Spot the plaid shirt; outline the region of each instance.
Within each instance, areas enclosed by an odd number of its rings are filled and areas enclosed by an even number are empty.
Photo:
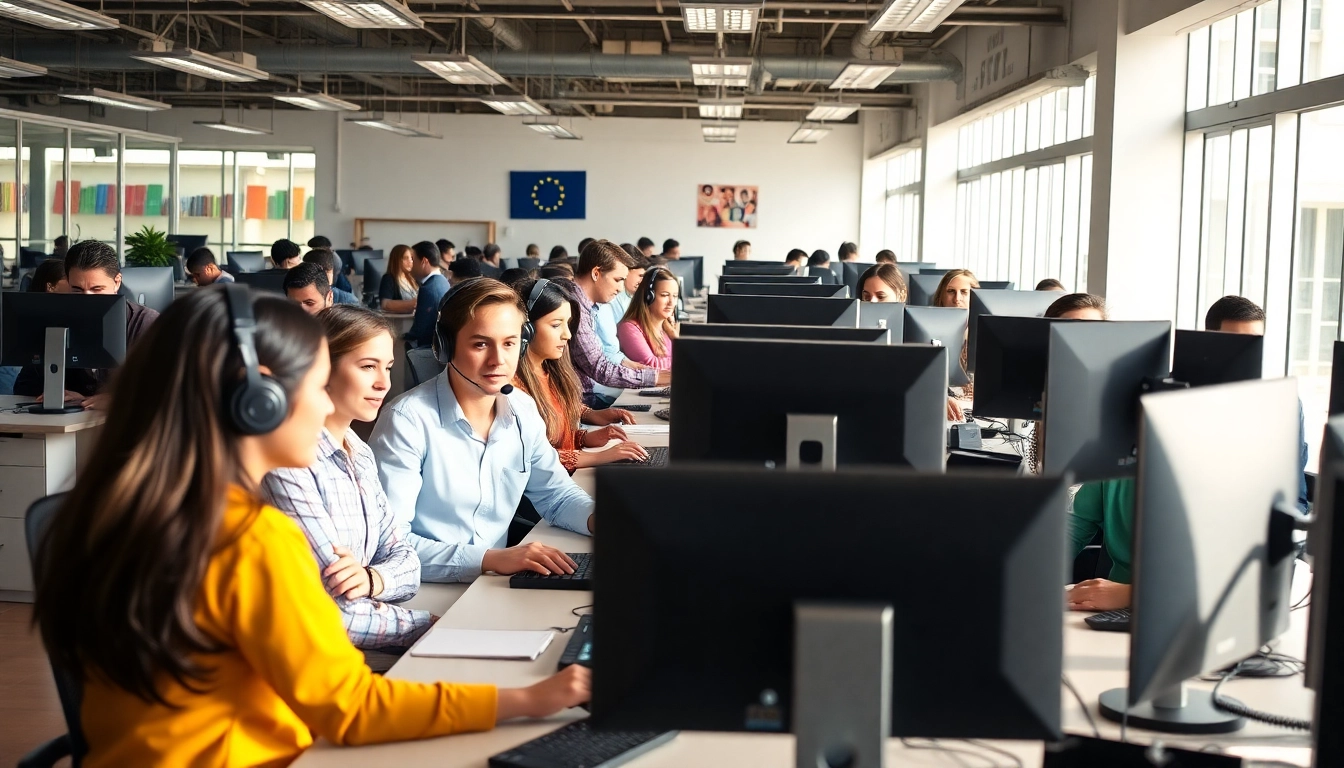
[[[338,559],[332,550],[335,544],[348,548],[360,565],[372,567],[382,579],[385,590],[377,596],[350,600],[335,594],[348,635],[355,646],[364,649],[409,646],[430,627],[430,613],[391,604],[409,599],[417,592],[420,581],[420,561],[403,528],[397,525],[379,480],[372,450],[352,431],[347,431],[345,440],[353,455],[334,443],[329,432],[324,428],[319,441],[317,462],[308,469],[277,469],[266,476],[261,486],[265,501],[295,519],[304,533],[316,558],[319,574]]]
[[[581,309],[577,331],[570,343],[570,353],[582,385],[585,402],[590,405],[589,399],[595,382],[602,385],[619,388],[653,387],[656,381],[657,372],[651,369],[637,370],[612,362],[605,356],[595,328],[594,309],[596,305],[576,285],[573,295]]]

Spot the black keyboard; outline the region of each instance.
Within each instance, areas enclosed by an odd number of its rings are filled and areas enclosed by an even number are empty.
[[[646,397],[663,398],[671,396],[671,387],[663,387],[665,388],[642,390],[639,392],[639,396]]]
[[[569,639],[557,665],[557,670],[562,670],[569,666],[576,664],[591,667],[592,655],[592,614],[581,615],[578,625],[569,635]]]
[[[650,411],[653,406],[650,404],[645,403],[643,404],[632,404],[620,406],[613,406],[611,407],[620,408],[632,412],[637,412],[642,413]]]
[[[1085,622],[1091,629],[1099,631],[1128,632],[1130,627],[1131,613],[1130,609],[1121,609],[1096,614],[1085,618]]]
[[[633,466],[662,468],[667,466],[669,461],[668,447],[662,446],[657,447],[645,447],[648,458],[642,461],[634,460],[624,460],[612,463],[612,466]]]
[[[671,416],[670,408],[665,408],[667,409],[662,409],[654,413],[655,417],[665,421],[670,421],[670,414]]]
[[[586,720],[581,720],[489,758],[490,768],[611,768],[625,763],[675,738],[676,731],[654,732],[598,731],[590,728]]]
[[[510,577],[510,588],[522,589],[590,590],[591,590],[592,558],[591,553],[567,553],[577,566],[572,574],[561,573],[545,575],[532,571],[519,572]]]

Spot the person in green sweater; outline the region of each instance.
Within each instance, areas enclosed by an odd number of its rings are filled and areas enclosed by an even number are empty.
[[[1132,551],[1135,502],[1135,480],[1131,478],[1085,483],[1076,493],[1068,520],[1068,532],[1072,557],[1076,557],[1092,540],[1098,531],[1102,532],[1104,549],[1113,563],[1108,578],[1088,579],[1066,588],[1066,596],[1070,610],[1087,611],[1109,611],[1130,606],[1132,573]]]

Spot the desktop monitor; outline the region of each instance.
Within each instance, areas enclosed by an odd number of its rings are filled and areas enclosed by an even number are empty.
[[[287,274],[287,270],[268,270],[254,273],[248,272],[237,274],[236,281],[240,284],[247,285],[255,291],[278,294],[285,297],[284,281]]]
[[[1297,381],[1276,379],[1155,393],[1142,397],[1138,478],[1135,497],[1134,568],[1128,688],[1103,692],[1100,707],[1104,717],[1144,729],[1185,733],[1225,733],[1240,729],[1243,719],[1215,707],[1208,691],[1187,689],[1185,681],[1248,658],[1287,629],[1294,555],[1293,532],[1300,520],[1295,506],[1299,485]]]
[[[795,268],[787,264],[775,262],[769,263],[734,261],[724,262],[722,275],[780,275],[787,276],[796,274]]]
[[[1168,321],[1098,322],[1051,323],[1046,379],[1046,398],[1044,403],[1043,474],[1058,476],[1070,471],[1080,482],[1133,476],[1137,459],[1139,397],[1148,386],[1158,385],[1167,378],[1170,367],[1171,329]]]
[[[122,269],[122,286],[127,289],[133,301],[162,313],[175,298],[175,281],[172,267],[136,267]]]
[[[861,288],[859,284],[859,280],[861,276],[866,270],[875,266],[875,263],[852,262],[840,262],[843,272],[842,282],[850,288],[851,295],[857,298],[860,294]]]
[[[938,276],[940,278],[949,271],[953,271],[949,268],[942,268],[932,265],[926,265],[919,268],[919,273]]]
[[[1011,281],[980,281],[980,285],[981,289],[990,290],[1015,290],[1015,283]]]
[[[120,364],[126,355],[127,307],[125,298],[118,294],[70,294],[6,292],[0,304],[0,326],[4,329],[0,345],[0,365],[14,366],[41,365],[44,371],[44,406],[34,406],[29,412],[56,414],[77,412],[84,409],[78,406],[63,407],[66,368],[110,368]],[[51,403],[62,404],[51,408]]]
[[[1333,346],[1331,385],[1328,404],[1328,413],[1332,416],[1344,414],[1344,341],[1334,341]]]
[[[858,302],[850,299],[777,296],[754,296],[715,294],[708,297],[706,321],[712,323],[731,323],[781,325],[816,325],[854,328],[858,327]]]
[[[20,247],[19,251],[18,268],[21,270],[30,269],[34,269],[44,261],[51,257],[46,253],[38,249],[24,248]]]
[[[802,464],[910,466],[922,471],[943,472],[945,458],[946,350],[914,345],[708,338],[679,338],[673,365],[673,408],[668,456],[675,462],[713,461],[790,466]],[[843,385],[836,384],[839,372],[851,372]]]
[[[797,733],[799,749],[829,735],[816,729],[828,720],[852,737],[881,749],[886,737],[1058,739],[1061,727],[1064,548],[1067,489],[1062,479],[982,475],[938,476],[880,470],[793,472],[717,467],[674,467],[648,474],[598,468],[595,497],[603,531],[595,540],[594,561],[602,564],[595,580],[592,719],[597,728]],[[780,564],[815,562],[820,552],[844,553],[842,567],[785,567]],[[878,761],[835,762],[805,756],[797,765],[876,765]],[[974,610],[964,610],[967,594],[985,597]],[[888,610],[890,635],[878,623]]]
[[[363,273],[362,292],[364,305],[373,306],[381,287],[381,282],[386,269],[386,261],[382,259],[365,258],[363,262]]]
[[[929,264],[922,262],[899,262],[894,262],[904,275],[908,276],[911,274],[919,273],[923,268],[934,268],[934,265]]]
[[[683,303],[690,301],[695,295],[695,264],[691,262],[686,262],[679,260],[672,260],[662,265],[678,279],[680,296]]]
[[[986,316],[981,319],[974,394],[974,411],[976,415],[1006,419],[1041,420],[1049,355],[1051,324],[1082,322],[1086,321],[1004,316]]]
[[[911,306],[934,306],[935,295],[942,278],[939,274],[912,273],[907,275],[907,286],[908,290],[907,303]]]
[[[862,342],[888,344],[900,337],[894,335],[892,330],[885,328],[840,328],[824,326],[806,326],[686,323],[681,326],[678,338],[711,337],[750,339],[805,340],[811,341]]]
[[[883,328],[890,329],[894,340],[902,340],[906,305],[902,303],[890,302],[860,302],[858,324],[862,328]]]
[[[831,267],[808,266],[805,273],[809,276],[820,278],[821,282],[825,284],[841,284],[841,281]]]
[[[727,282],[723,285],[721,293],[733,295],[762,295],[834,298],[851,298],[848,286],[840,285],[782,283]]]
[[[181,247],[186,255],[188,256],[197,249],[207,245],[207,235],[170,234],[166,236],[167,241]]]
[[[731,283],[750,283],[763,284],[770,283],[777,284],[816,285],[825,284],[825,281],[815,276],[781,275],[723,275],[719,277],[718,289],[719,293],[724,293],[724,286]]]
[[[971,291],[969,307],[970,312],[968,346],[968,362],[971,372],[975,371],[975,361],[978,331],[978,318],[988,315],[1024,317],[1041,317],[1054,301],[1058,300],[1059,294],[1055,292],[1021,291],[1011,290],[988,289],[982,287]]]
[[[704,256],[687,256],[683,255],[678,259],[670,261],[684,261],[693,263],[695,266],[695,280],[694,287],[698,290],[703,290],[706,286],[704,274]]]
[[[266,269],[266,257],[262,251],[226,251],[227,264],[224,268],[236,276],[242,273],[252,273],[261,272]]]
[[[964,386],[970,382],[961,363],[961,352],[966,334],[967,310],[955,308],[944,308],[917,306],[906,306],[902,340],[907,344],[928,344],[947,348],[949,352],[949,385],[954,386]]]
[[[1344,533],[1339,533],[1335,522],[1344,518],[1341,506],[1344,501],[1344,418],[1332,417],[1327,423],[1322,445],[1320,471],[1308,541],[1308,550],[1312,563],[1312,580],[1305,676],[1306,686],[1316,692],[1313,724],[1314,768],[1327,768],[1344,764],[1344,672],[1344,666],[1335,654],[1326,654],[1331,643],[1338,648],[1344,635],[1344,611],[1331,605],[1344,600],[1344,586],[1340,580],[1344,572]]]
[[[1195,387],[1258,379],[1262,378],[1264,337],[1259,335],[1238,334],[1215,331],[1175,330],[1171,379]]]
[[[338,249],[333,251],[340,259],[342,266],[342,272],[349,274],[356,270],[356,260],[354,255],[356,251],[349,249]]]
[[[516,260],[518,267],[527,270],[532,270],[539,269],[541,265],[541,260],[537,258],[521,257]]]

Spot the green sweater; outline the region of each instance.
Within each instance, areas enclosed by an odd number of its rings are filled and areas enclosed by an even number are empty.
[[[1132,478],[1088,483],[1084,484],[1075,495],[1069,520],[1069,534],[1073,558],[1077,556],[1093,539],[1098,530],[1102,532],[1105,550],[1113,564],[1109,580],[1128,585],[1132,580],[1132,560],[1135,507],[1135,482]]]

